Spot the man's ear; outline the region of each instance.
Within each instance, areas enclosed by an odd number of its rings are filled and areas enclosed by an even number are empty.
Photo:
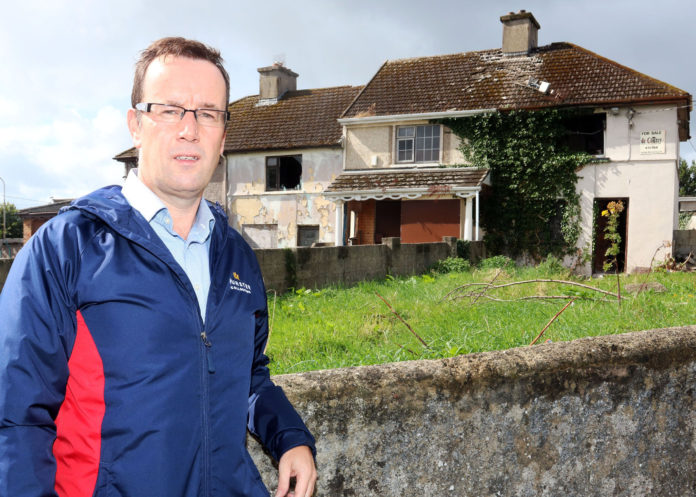
[[[225,130],[222,137],[221,144],[220,148],[219,155],[223,155],[225,145],[226,135],[226,130]]]
[[[137,115],[137,111],[133,109],[129,109],[127,113],[127,122],[128,126],[133,142],[134,146],[137,150],[141,145],[141,123]]]

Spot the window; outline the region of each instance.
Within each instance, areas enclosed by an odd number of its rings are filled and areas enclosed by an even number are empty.
[[[597,113],[593,114],[581,115],[570,118],[564,123],[566,127],[567,133],[564,143],[574,152],[585,152],[594,155],[604,155],[604,132],[606,125],[606,113]]]
[[[420,125],[418,126],[403,126],[397,127],[396,148],[397,146],[397,162],[435,162],[439,160],[440,148],[440,125]]]
[[[296,155],[294,156],[282,156],[266,157],[266,191],[292,190],[299,190],[301,186],[302,164],[302,155]]]
[[[298,237],[297,242],[297,246],[310,246],[314,243],[318,241],[319,237],[319,226],[313,225],[299,225],[297,229]]]

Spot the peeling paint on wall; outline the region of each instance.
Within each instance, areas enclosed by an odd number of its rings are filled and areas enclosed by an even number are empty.
[[[325,187],[342,172],[342,149],[312,149],[304,150],[275,151],[266,153],[232,154],[228,156],[228,180],[229,188],[227,193],[231,225],[242,232],[244,224],[263,225],[276,225],[277,247],[282,248],[296,246],[298,225],[319,225],[319,242],[330,243],[334,242],[335,204],[321,195]],[[302,155],[302,167],[301,190],[282,192],[267,192],[265,183],[266,179],[266,157],[278,155]],[[259,248],[263,246],[268,241],[259,241]]]

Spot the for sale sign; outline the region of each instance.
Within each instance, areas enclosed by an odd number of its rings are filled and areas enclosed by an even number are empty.
[[[643,131],[640,135],[640,154],[664,154],[666,150],[665,147],[665,130],[655,130],[651,131]]]

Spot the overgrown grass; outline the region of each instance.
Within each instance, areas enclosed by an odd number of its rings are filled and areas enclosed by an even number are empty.
[[[351,288],[303,289],[281,296],[269,295],[272,330],[267,351],[272,360],[271,372],[277,374],[426,358],[438,358],[528,345],[568,300],[495,302],[485,298],[445,299],[446,294],[464,284],[493,281],[497,284],[542,278],[569,279],[568,273],[552,261],[535,268],[518,268],[502,260],[486,261],[479,268],[443,273],[433,272],[420,276],[365,282]],[[627,294],[619,307],[615,299],[605,300],[604,296],[590,290],[553,284],[537,283],[509,287],[490,294],[502,299],[513,299],[533,295],[571,295],[579,298],[551,324],[541,340],[566,341],[582,337],[691,324],[696,324],[696,274],[655,272],[649,275],[621,276],[621,284],[659,282],[668,289],[663,293],[647,290],[637,295]],[[616,292],[616,277],[576,281],[610,291]],[[375,293],[380,294],[426,343],[426,348]]]

